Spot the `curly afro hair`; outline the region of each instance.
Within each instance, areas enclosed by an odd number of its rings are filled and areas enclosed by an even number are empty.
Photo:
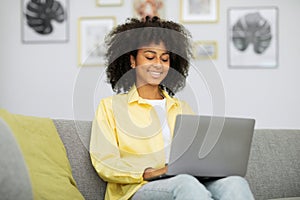
[[[108,81],[111,85],[113,90],[117,93],[128,92],[129,90],[135,82],[135,70],[131,68],[130,55],[133,55],[136,59],[137,52],[140,47],[153,43],[158,44],[162,41],[170,55],[170,69],[165,79],[159,84],[160,88],[168,92],[168,94],[172,96],[184,87],[189,68],[189,60],[192,56],[191,41],[191,34],[181,25],[171,21],[166,21],[156,17],[147,17],[141,20],[133,18],[127,19],[125,23],[114,28],[105,38],[105,43],[107,46],[106,59],[107,68],[106,72]]]

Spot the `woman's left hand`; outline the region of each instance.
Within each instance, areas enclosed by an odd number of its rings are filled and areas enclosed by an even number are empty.
[[[149,168],[145,169],[143,176],[144,179],[146,180],[151,178],[154,177],[161,175],[167,172],[168,167],[166,166],[164,167],[159,169]]]

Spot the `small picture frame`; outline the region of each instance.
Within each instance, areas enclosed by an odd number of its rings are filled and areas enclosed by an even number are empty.
[[[79,66],[103,66],[105,63],[105,51],[104,40],[107,33],[116,25],[116,21],[115,17],[111,16],[104,16],[106,17],[100,16],[102,17],[82,17],[78,19],[78,62]]]
[[[133,3],[133,17],[140,19],[147,17],[145,16],[149,16],[151,17],[156,16],[161,18],[165,18],[165,1],[161,0],[134,0]]]
[[[278,8],[273,6],[269,7],[248,7],[228,8],[228,64],[230,68],[274,68],[278,66]]]
[[[195,41],[193,44],[193,51],[194,59],[198,60],[207,59],[217,59],[217,41]]]
[[[21,37],[22,43],[56,43],[67,42],[69,38],[69,21],[68,17],[69,11],[69,0],[55,0],[50,4],[45,1],[40,1],[22,0],[21,30],[22,32]]]
[[[123,0],[96,0],[96,5],[100,7],[103,6],[119,6],[123,5]]]
[[[218,22],[219,14],[219,0],[181,0],[180,21],[183,23],[214,23]]]

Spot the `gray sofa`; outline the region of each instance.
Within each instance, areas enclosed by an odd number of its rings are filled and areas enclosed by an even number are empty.
[[[246,177],[254,194],[256,200],[260,200],[284,198],[287,200],[300,200],[300,130],[255,130],[251,150]],[[55,184],[59,183],[58,188],[54,189],[56,196],[63,200],[68,199],[83,199],[77,195],[73,198],[73,194],[79,194],[78,189],[86,200],[99,200],[104,198],[106,183],[98,176],[90,162],[89,150],[89,144],[91,128],[91,121],[82,121],[64,120],[54,119],[54,125],[53,130],[57,129],[59,136],[56,135],[57,141],[61,140],[66,150],[67,158],[63,162],[69,162],[71,166],[73,177],[77,184],[78,190],[75,188],[70,195],[66,196],[65,192],[69,192],[70,187],[72,188],[68,174],[64,173],[68,165],[51,175],[57,177],[56,174],[60,174],[59,178],[66,181],[62,188],[61,182],[55,182]],[[0,117],[0,200],[28,200],[32,199],[33,195],[31,186],[29,174],[27,172],[23,158],[15,139],[11,133],[6,123]],[[39,141],[39,138],[46,138],[49,129],[42,127],[39,118],[34,118],[32,121],[20,118],[13,122],[19,125],[16,127],[22,127],[18,133],[22,135],[26,133],[25,142],[27,148],[33,143],[27,141]],[[35,156],[35,162],[47,160],[43,170],[53,169],[58,164],[58,160],[48,157],[44,157],[45,150],[40,152],[38,147],[30,156]],[[52,186],[48,187],[46,186],[38,187],[34,185],[41,194],[38,199],[52,199],[45,193],[53,190]],[[37,183],[49,183],[49,179],[41,178]],[[33,130],[34,132],[33,137],[28,137],[28,133]],[[65,151],[59,151],[55,150],[54,152],[60,152],[59,155],[65,155]],[[36,132],[36,127],[40,127],[39,131],[46,130],[46,132]],[[39,160],[38,155],[41,155],[43,160]],[[36,169],[40,172],[39,164]],[[55,146],[51,141],[49,145]],[[34,136],[37,133],[39,137]],[[38,150],[41,154],[37,153]]]
[[[246,178],[248,181],[256,199],[260,200],[284,198],[291,199],[300,199],[300,130],[255,130],[252,145]],[[105,182],[99,178],[92,165],[91,165],[88,148],[89,144],[91,125],[91,121],[77,121],[54,119],[54,123],[65,146],[72,169],[73,175],[77,183],[78,188],[86,200],[99,200],[104,198],[106,186]]]

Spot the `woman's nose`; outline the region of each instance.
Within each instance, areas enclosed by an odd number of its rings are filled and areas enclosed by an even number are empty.
[[[163,65],[162,66],[162,62],[158,59],[153,63],[153,66],[157,69],[161,69]]]
[[[159,57],[156,57],[154,60],[154,65],[158,67],[162,67],[163,62],[162,61]]]

